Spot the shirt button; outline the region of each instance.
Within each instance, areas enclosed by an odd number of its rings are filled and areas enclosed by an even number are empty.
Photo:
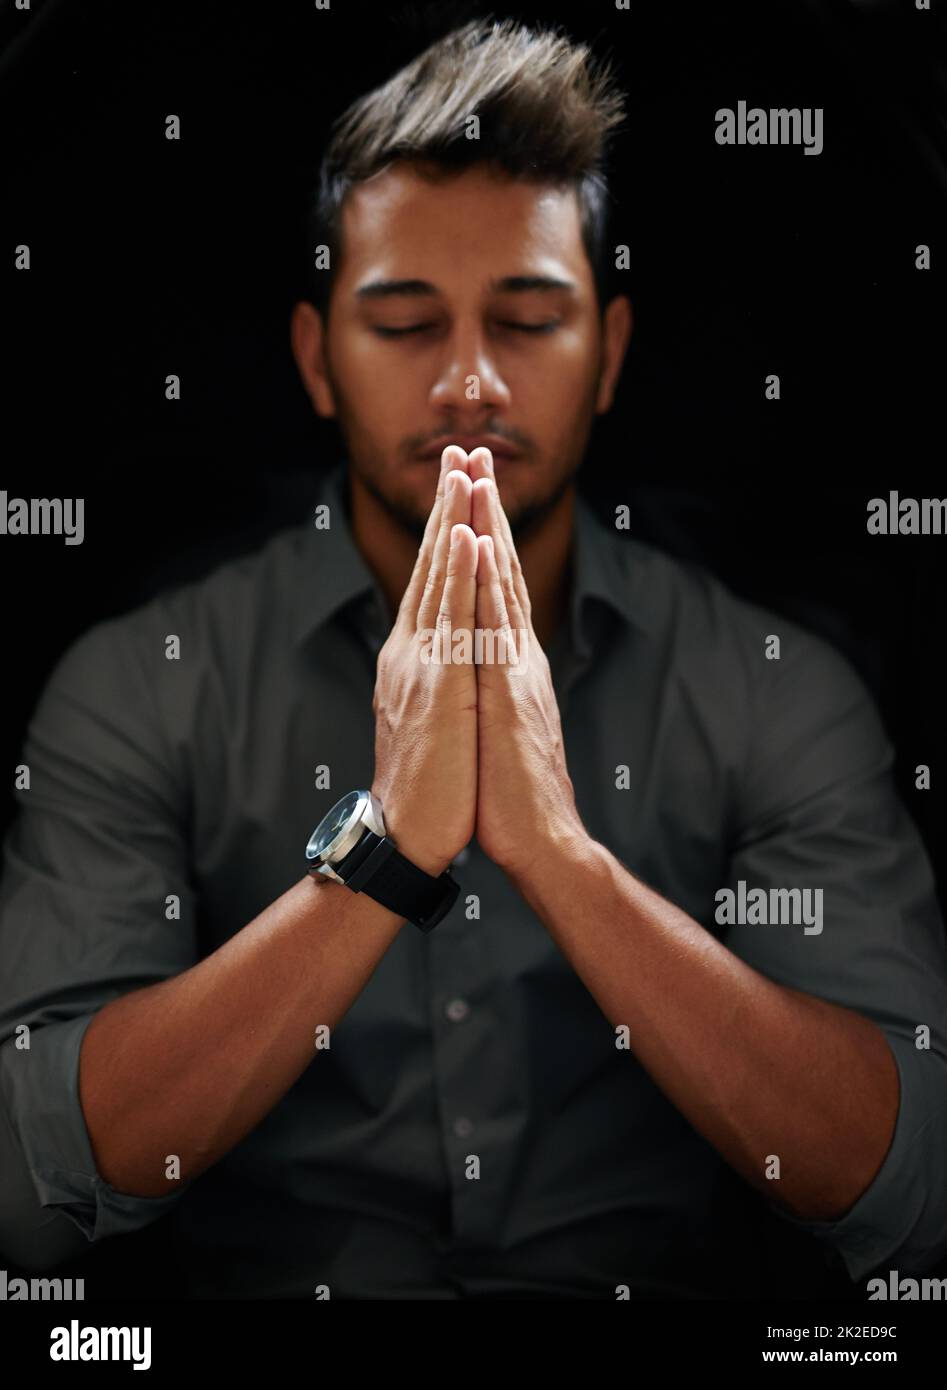
[[[456,998],[448,1002],[445,1010],[447,1018],[453,1022],[458,1022],[466,1018],[469,1012],[469,1006],[466,1001],[460,998]]]
[[[468,1117],[459,1117],[454,1123],[453,1128],[455,1135],[462,1138],[469,1136],[472,1132],[474,1126]]]

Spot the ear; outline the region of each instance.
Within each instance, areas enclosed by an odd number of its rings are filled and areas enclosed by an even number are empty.
[[[612,404],[615,390],[633,328],[633,313],[631,303],[627,296],[620,295],[613,298],[607,306],[603,319],[603,356],[595,407],[596,414],[602,414],[608,411]]]
[[[291,313],[290,334],[292,352],[303,384],[317,414],[325,418],[335,417],[336,407],[326,367],[326,354],[325,331],[322,315],[310,302],[302,300],[295,304]]]

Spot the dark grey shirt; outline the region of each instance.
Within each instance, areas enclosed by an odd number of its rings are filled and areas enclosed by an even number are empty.
[[[892,787],[892,750],[871,700],[851,666],[819,637],[730,593],[712,574],[604,526],[579,499],[571,604],[550,653],[578,807],[588,830],[628,866],[766,977],[860,1011],[882,1027],[896,1058],[902,1093],[894,1141],[871,1187],[839,1222],[795,1222],[742,1181],[662,1094],[505,875],[472,844],[455,867],[463,891],[447,919],[428,936],[406,923],[331,1039],[272,1112],[220,1164],[170,1196],[143,1199],[118,1193],[97,1174],[76,1088],[80,1042],[93,1013],[111,998],[182,972],[222,944],[303,875],[303,848],[317,821],[342,794],[373,779],[373,668],[389,622],[380,589],[350,536],[343,470],[323,483],[332,525],[288,527],[259,550],[88,630],[60,658],[34,711],[21,756],[31,775],[6,842],[0,907],[0,1080],[3,1100],[39,1205],[69,1217],[93,1242],[162,1219],[184,1295],[310,1296],[322,1284],[336,1297],[458,1297],[466,1294],[600,1296],[710,1296],[815,1293],[844,1269],[857,1281],[877,1266],[924,1269],[947,1246],[947,1051],[947,961],[931,870],[915,828]],[[822,931],[789,922],[718,923],[718,889],[822,889]],[[769,636],[780,638],[780,658],[766,658]]]

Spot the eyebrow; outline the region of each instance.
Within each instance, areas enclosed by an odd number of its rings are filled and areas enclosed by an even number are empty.
[[[573,291],[577,288],[573,282],[555,277],[534,275],[532,276],[511,276],[491,283],[491,289],[503,292],[523,292],[565,290]]]
[[[376,280],[359,287],[355,292],[358,299],[381,298],[397,295],[411,295],[418,296],[436,293],[434,286],[421,280],[409,280]]]
[[[436,287],[429,282],[416,279],[394,280],[374,280],[358,288],[356,294],[357,299],[382,298],[393,296],[429,296],[438,294]],[[563,290],[573,291],[577,288],[573,282],[555,277],[539,275],[507,276],[490,283],[489,288],[493,291],[514,293]]]

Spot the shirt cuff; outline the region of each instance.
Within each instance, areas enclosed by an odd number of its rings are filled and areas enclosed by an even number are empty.
[[[140,1229],[170,1210],[183,1197],[185,1188],[159,1197],[144,1197],[120,1193],[103,1179],[97,1170],[79,1098],[78,1067],[82,1038],[94,1014],[33,1028],[28,1049],[17,1049],[10,1040],[0,1050],[0,1091],[41,1207],[54,1207],[74,1222],[90,1242]]]
[[[843,1217],[834,1221],[806,1221],[770,1205],[785,1222],[834,1246],[843,1257],[850,1279],[857,1282],[884,1263],[895,1260],[903,1273],[924,1273],[947,1251],[947,1187],[939,1171],[941,1155],[947,1152],[947,1064],[934,1049],[917,1050],[913,1036],[906,1038],[880,1025],[894,1056],[900,1081],[900,1102],[894,1135],[886,1157],[871,1184]]]

